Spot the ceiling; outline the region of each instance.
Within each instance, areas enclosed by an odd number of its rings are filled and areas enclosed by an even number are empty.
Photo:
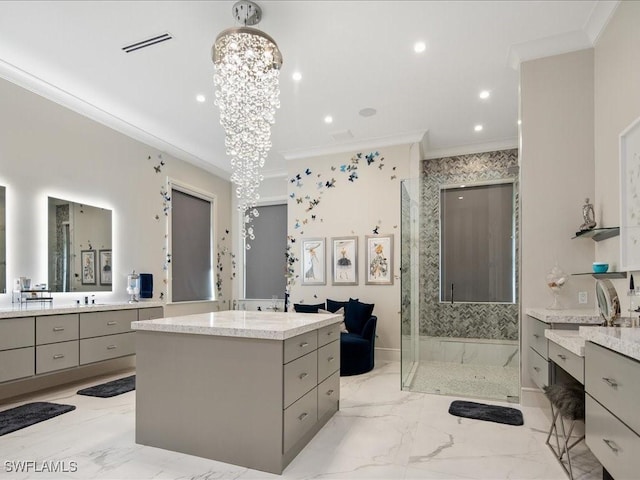
[[[281,102],[272,131],[273,146],[264,169],[265,176],[285,173],[288,159],[371,146],[423,140],[429,157],[517,145],[518,95],[518,66],[521,61],[591,47],[618,3],[614,1],[360,1],[257,1],[264,13],[259,28],[275,39],[285,59],[281,73]],[[12,81],[171,154],[227,177],[230,169],[224,148],[224,135],[213,99],[213,66],[209,51],[219,31],[237,24],[231,13],[233,1],[58,1],[0,2],[0,76]],[[131,53],[123,53],[122,47],[169,31],[174,39]],[[424,41],[427,49],[419,55],[412,50],[416,41]],[[364,108],[376,109],[375,116],[364,117],[358,114]],[[487,89],[491,96],[483,101],[478,94]],[[296,83],[291,76],[297,70],[303,79]],[[203,104],[195,100],[197,93],[207,96]],[[323,122],[326,115],[334,117],[331,125]],[[483,125],[483,131],[475,132],[474,125]]]

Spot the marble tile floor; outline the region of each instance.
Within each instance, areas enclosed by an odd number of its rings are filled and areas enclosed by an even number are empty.
[[[379,363],[369,374],[341,378],[341,409],[295,459],[280,476],[201,458],[135,444],[135,391],[107,399],[75,395],[77,389],[124,376],[130,373],[96,379],[35,395],[17,402],[0,405],[3,410],[29,401],[50,401],[76,405],[76,410],[22,430],[0,437],[0,479],[189,479],[194,480],[239,479],[375,479],[390,480],[413,479],[517,479],[566,480],[566,475],[545,443],[549,419],[540,408],[521,407],[525,420],[525,426],[516,427],[450,416],[446,411],[454,397],[400,391],[400,362]],[[72,473],[12,472],[10,467],[18,461],[35,461],[41,468],[44,462],[64,461],[68,468],[75,461],[78,469]],[[585,447],[578,459],[576,479],[593,480],[601,478],[601,469]]]

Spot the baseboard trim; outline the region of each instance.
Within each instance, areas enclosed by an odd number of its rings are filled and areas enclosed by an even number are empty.
[[[376,347],[374,354],[376,360],[385,361],[400,361],[401,359],[400,349],[384,348],[380,348]]]
[[[549,402],[543,391],[537,388],[527,387],[521,387],[520,402],[521,406],[544,408],[549,408]]]

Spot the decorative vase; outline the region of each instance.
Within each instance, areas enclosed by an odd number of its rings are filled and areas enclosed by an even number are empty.
[[[553,295],[553,303],[547,308],[556,310],[563,308],[559,300],[559,295],[560,291],[566,282],[567,280],[567,276],[565,272],[556,263],[546,277],[547,285],[550,289]]]

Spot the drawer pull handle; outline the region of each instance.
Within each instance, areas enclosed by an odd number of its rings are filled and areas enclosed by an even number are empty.
[[[306,413],[303,413],[297,418],[301,421],[308,416],[308,413],[304,412]]]
[[[566,360],[567,358],[566,356],[562,354],[558,354],[557,356],[562,360]]]
[[[611,387],[615,389],[618,387],[618,383],[613,379],[602,377],[602,380],[606,383]]]
[[[300,347],[303,348],[307,347],[309,345],[308,342],[304,342],[300,344]]]
[[[307,377],[308,375],[308,373],[304,372],[299,375],[299,379],[301,380]]]
[[[540,368],[538,367],[534,367],[536,366],[533,367],[534,371],[539,372],[540,370]]]
[[[612,440],[604,439],[603,440],[603,441],[613,452],[617,454],[619,450],[618,446]]]
[[[330,330],[330,331],[327,332],[327,336],[333,335],[334,332]]]
[[[537,334],[533,334],[533,336],[536,340],[537,339],[541,337]]]
[[[53,327],[53,331],[56,332],[60,332],[65,330],[64,327]]]
[[[328,358],[328,362],[331,362],[335,360],[336,359],[332,356],[331,356],[329,357]]]
[[[64,354],[55,354],[54,356],[53,354],[53,359],[60,359],[64,358]]]
[[[335,392],[333,391],[335,390],[331,389],[327,391],[326,394],[326,395],[330,396]]]
[[[113,350],[117,348],[117,346],[115,345],[111,345],[107,346],[107,349],[109,350]]]
[[[117,322],[115,321],[109,321],[108,323],[107,321],[107,326],[113,326],[117,325]]]

